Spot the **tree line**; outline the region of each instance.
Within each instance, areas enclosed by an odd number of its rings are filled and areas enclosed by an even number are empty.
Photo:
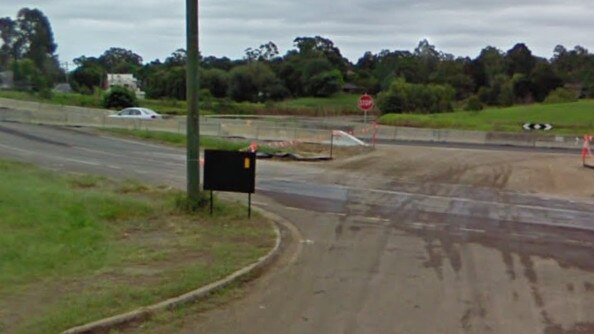
[[[328,97],[340,92],[347,82],[356,90],[378,95],[378,104],[384,112],[416,112],[427,113],[451,111],[454,103],[464,103],[468,109],[480,109],[483,105],[506,106],[515,104],[572,99],[579,97],[594,97],[594,55],[580,45],[568,50],[562,45],[556,46],[552,59],[536,57],[524,43],[518,43],[506,52],[491,46],[484,47],[476,58],[459,57],[440,51],[426,40],[422,40],[414,50],[384,50],[378,53],[367,52],[355,63],[350,62],[330,39],[316,36],[294,38],[293,48],[281,56],[273,41],[246,50],[243,59],[232,60],[226,57],[199,56],[201,97],[239,101],[262,102],[280,100],[292,97]],[[185,65],[188,58],[184,49],[178,49],[163,61],[157,60],[145,63],[140,55],[123,48],[111,48],[101,55],[92,57],[82,56],[75,59],[76,69],[68,74],[72,88],[80,93],[89,94],[102,87],[107,73],[133,73],[138,79],[148,98],[163,99],[185,99],[186,90]],[[29,79],[32,89],[39,89],[45,83],[55,82],[61,75],[55,54],[56,46],[49,22],[39,10],[22,9],[15,20],[8,18],[0,19],[0,33],[3,43],[0,49],[0,68],[15,68],[15,76]]]
[[[0,18],[0,70],[13,70],[16,87],[25,90],[30,90],[47,94],[56,82],[65,81],[65,73],[61,68],[56,54],[57,46],[54,40],[53,32],[48,18],[38,9],[23,8],[17,14],[15,19],[8,17]]]

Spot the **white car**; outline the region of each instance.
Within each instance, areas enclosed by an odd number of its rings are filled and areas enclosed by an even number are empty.
[[[130,108],[126,108],[121,110],[115,114],[108,116],[114,118],[133,119],[143,119],[147,120],[156,119],[162,119],[161,115],[150,109],[137,107],[132,107]]]

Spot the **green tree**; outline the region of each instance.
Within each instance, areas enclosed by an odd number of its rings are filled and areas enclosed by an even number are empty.
[[[55,53],[57,46],[54,40],[53,32],[48,18],[38,9],[23,8],[18,12],[16,21],[13,21],[8,18],[2,19],[1,27],[2,39],[2,61],[7,62],[7,54],[10,50],[13,66],[16,72],[19,70],[17,62],[26,59],[31,60],[39,72],[30,79],[35,81],[24,84],[36,90],[49,92],[54,82],[62,79],[66,76],[60,67],[58,59]],[[20,78],[22,79],[29,76],[25,75]],[[19,77],[18,72],[14,75]]]
[[[214,68],[223,70],[228,72],[229,71],[236,65],[235,62],[226,57],[216,58],[218,57],[211,56],[207,56],[209,57],[205,57],[202,61],[201,64],[203,68],[208,69]]]
[[[497,87],[498,85],[498,91],[497,100],[494,104],[502,106],[512,106],[515,102],[514,81],[502,75],[498,81]]]
[[[294,41],[295,48],[297,47],[299,55],[306,58],[318,58],[322,57],[327,59],[331,63],[333,67],[339,70],[344,76],[349,66],[348,60],[342,56],[339,48],[335,46],[333,42],[329,39],[318,36],[313,37],[297,37]]]
[[[225,71],[218,69],[214,68],[212,69],[208,69],[201,71],[200,80],[200,84],[201,88],[207,89],[213,97],[220,98],[226,97],[229,86],[229,74]]]
[[[14,48],[17,37],[17,27],[16,22],[9,17],[0,18],[0,43],[1,41],[0,50],[0,68],[5,69],[9,68],[11,60],[16,60],[17,56]]]
[[[98,59],[99,62],[104,69],[109,73],[131,73],[136,74],[142,66],[142,57],[130,50],[114,47],[105,51]]]
[[[278,47],[271,41],[267,43],[260,45],[260,47],[256,49],[249,48],[245,50],[246,55],[245,59],[250,62],[255,61],[261,61],[268,62],[272,60],[279,55]]]
[[[143,87],[148,97],[157,99],[162,98],[171,98],[180,100],[184,100],[186,97],[186,74],[185,67],[181,66],[169,67],[162,66],[158,67],[146,69],[143,72]]]
[[[534,102],[534,98],[533,93],[534,89],[530,78],[526,75],[520,73],[516,73],[511,79],[513,90],[513,100],[515,104],[515,102],[524,103],[530,103]]]
[[[563,85],[563,81],[555,72],[552,65],[548,61],[544,60],[538,62],[534,67],[530,76],[531,83],[532,89],[532,93],[534,97],[537,102],[541,102],[548,96],[550,92]]]
[[[106,74],[104,69],[97,64],[92,63],[78,67],[69,74],[70,79],[69,81],[74,91],[84,94],[92,94],[96,88],[100,88],[102,86],[103,80]]]
[[[432,73],[436,71],[438,66],[440,62],[440,52],[436,50],[435,46],[430,44],[427,39],[423,39],[425,40],[420,41],[417,47],[414,51],[414,55],[418,60],[416,68],[417,74],[420,78],[419,83],[427,83]]]
[[[254,102],[267,100],[271,98],[279,98],[279,86],[281,83],[269,66],[261,62],[254,62],[249,64],[236,67],[230,72],[228,96],[234,100],[239,101],[249,101]]]
[[[342,75],[339,70],[336,69],[334,70],[322,72],[311,77],[307,79],[306,86],[306,90],[309,95],[320,97],[328,97],[339,92],[344,84],[343,80]]]
[[[561,45],[555,46],[554,56],[551,62],[555,72],[563,81],[564,83],[569,84],[578,90],[578,95],[582,97],[594,97],[594,55],[590,54],[584,47],[577,45],[572,50],[568,50]]]
[[[512,49],[508,50],[505,56],[506,66],[508,75],[512,76],[515,74],[523,74],[528,76],[531,72],[536,63],[536,58],[532,56],[532,53],[526,45],[522,43],[517,43]]]
[[[69,74],[70,84],[72,89],[77,92],[85,94],[90,94],[94,92],[96,88],[103,88],[104,81],[107,72],[104,69],[97,58],[93,57],[81,56],[72,60],[77,67]]]
[[[47,83],[43,77],[43,75],[40,70],[36,67],[34,62],[30,59],[25,58],[25,59],[18,60],[13,63],[13,67],[15,83],[18,88],[26,90],[40,91],[47,88]]]
[[[103,107],[109,109],[119,109],[138,106],[138,102],[135,93],[123,87],[117,86],[113,86],[109,91],[104,97],[103,103]]]
[[[187,51],[184,49],[179,48],[175,51],[165,60],[164,65],[170,67],[182,66],[186,66],[187,60]]]
[[[488,46],[482,50],[480,54],[475,61],[479,67],[480,75],[485,79],[481,80],[474,80],[478,86],[493,86],[495,78],[499,75],[506,73],[505,57],[503,53],[498,49],[492,46]]]
[[[45,68],[47,59],[52,57],[57,49],[57,45],[54,41],[53,32],[49,20],[40,10],[36,9],[22,8],[17,15],[18,35],[18,39],[17,44],[22,48],[24,57],[31,59],[42,72]]]
[[[454,90],[451,86],[430,84],[431,85],[407,83],[404,79],[401,78],[394,81],[389,88],[389,89],[379,94],[378,99],[378,105],[382,113],[403,113],[407,112],[414,113],[433,113],[448,112],[453,110],[452,104],[455,94]]]

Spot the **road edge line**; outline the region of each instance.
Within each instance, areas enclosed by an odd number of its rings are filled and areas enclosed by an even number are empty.
[[[192,303],[198,301],[207,297],[214,292],[240,280],[249,275],[260,270],[263,270],[272,265],[283,249],[284,239],[282,235],[281,229],[287,229],[289,233],[294,234],[291,224],[268,212],[260,208],[255,208],[267,218],[275,233],[276,238],[274,247],[265,255],[261,257],[255,262],[238,270],[222,279],[179,296],[168,299],[152,305],[138,308],[132,311],[102,319],[68,329],[60,333],[63,334],[78,334],[102,332],[107,332],[112,329],[134,322],[143,322],[149,319],[155,314],[159,312],[171,310],[183,305]]]

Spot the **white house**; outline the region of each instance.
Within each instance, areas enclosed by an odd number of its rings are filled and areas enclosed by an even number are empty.
[[[0,72],[0,89],[12,89],[14,86],[14,73],[11,71],[2,71],[4,72]]]
[[[136,96],[141,99],[144,98],[145,94],[144,92],[140,90],[139,86],[138,81],[132,74],[113,74],[109,73],[111,74],[107,74],[106,88],[108,89],[114,86],[121,86],[135,92]]]

